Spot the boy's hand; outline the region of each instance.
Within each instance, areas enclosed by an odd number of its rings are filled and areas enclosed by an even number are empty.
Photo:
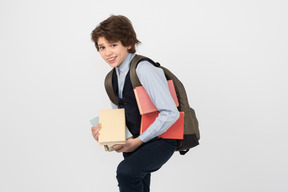
[[[101,129],[102,128],[100,122],[99,125],[98,123],[96,127],[91,127],[92,134],[96,141],[98,141],[99,133],[99,132]]]
[[[126,144],[120,145],[114,145],[113,147],[114,149],[121,148],[115,151],[119,152],[132,152],[136,149],[141,145],[144,143],[137,137],[138,138],[130,138],[126,140]]]

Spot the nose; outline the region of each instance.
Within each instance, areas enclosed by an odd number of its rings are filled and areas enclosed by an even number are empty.
[[[108,47],[105,49],[105,54],[106,56],[110,56],[112,53],[111,49]]]

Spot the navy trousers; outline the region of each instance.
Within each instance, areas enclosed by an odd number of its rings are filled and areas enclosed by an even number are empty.
[[[117,171],[117,176],[118,184],[120,192],[150,192],[150,182],[151,172],[157,171],[159,169],[168,161],[173,154],[176,148],[177,144],[176,140],[172,139],[167,139],[155,138],[150,141],[142,145],[134,151],[130,153],[123,153],[124,159],[118,166]]]

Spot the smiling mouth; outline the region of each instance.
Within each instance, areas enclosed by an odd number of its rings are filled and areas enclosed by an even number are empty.
[[[113,63],[116,59],[118,57],[114,56],[116,57],[112,57],[107,59],[109,63]]]

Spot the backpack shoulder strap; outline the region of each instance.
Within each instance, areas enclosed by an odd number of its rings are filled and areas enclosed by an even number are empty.
[[[157,67],[160,67],[160,64],[155,62],[149,58],[141,55],[135,55],[131,62],[130,67],[130,78],[133,89],[136,87],[141,86],[141,83],[137,75],[136,70],[138,64],[142,61],[147,61]]]
[[[118,107],[118,104],[115,93],[114,93],[112,81],[113,73],[115,69],[114,68],[106,75],[104,85],[105,85],[105,89],[109,98],[113,104],[117,105]]]

